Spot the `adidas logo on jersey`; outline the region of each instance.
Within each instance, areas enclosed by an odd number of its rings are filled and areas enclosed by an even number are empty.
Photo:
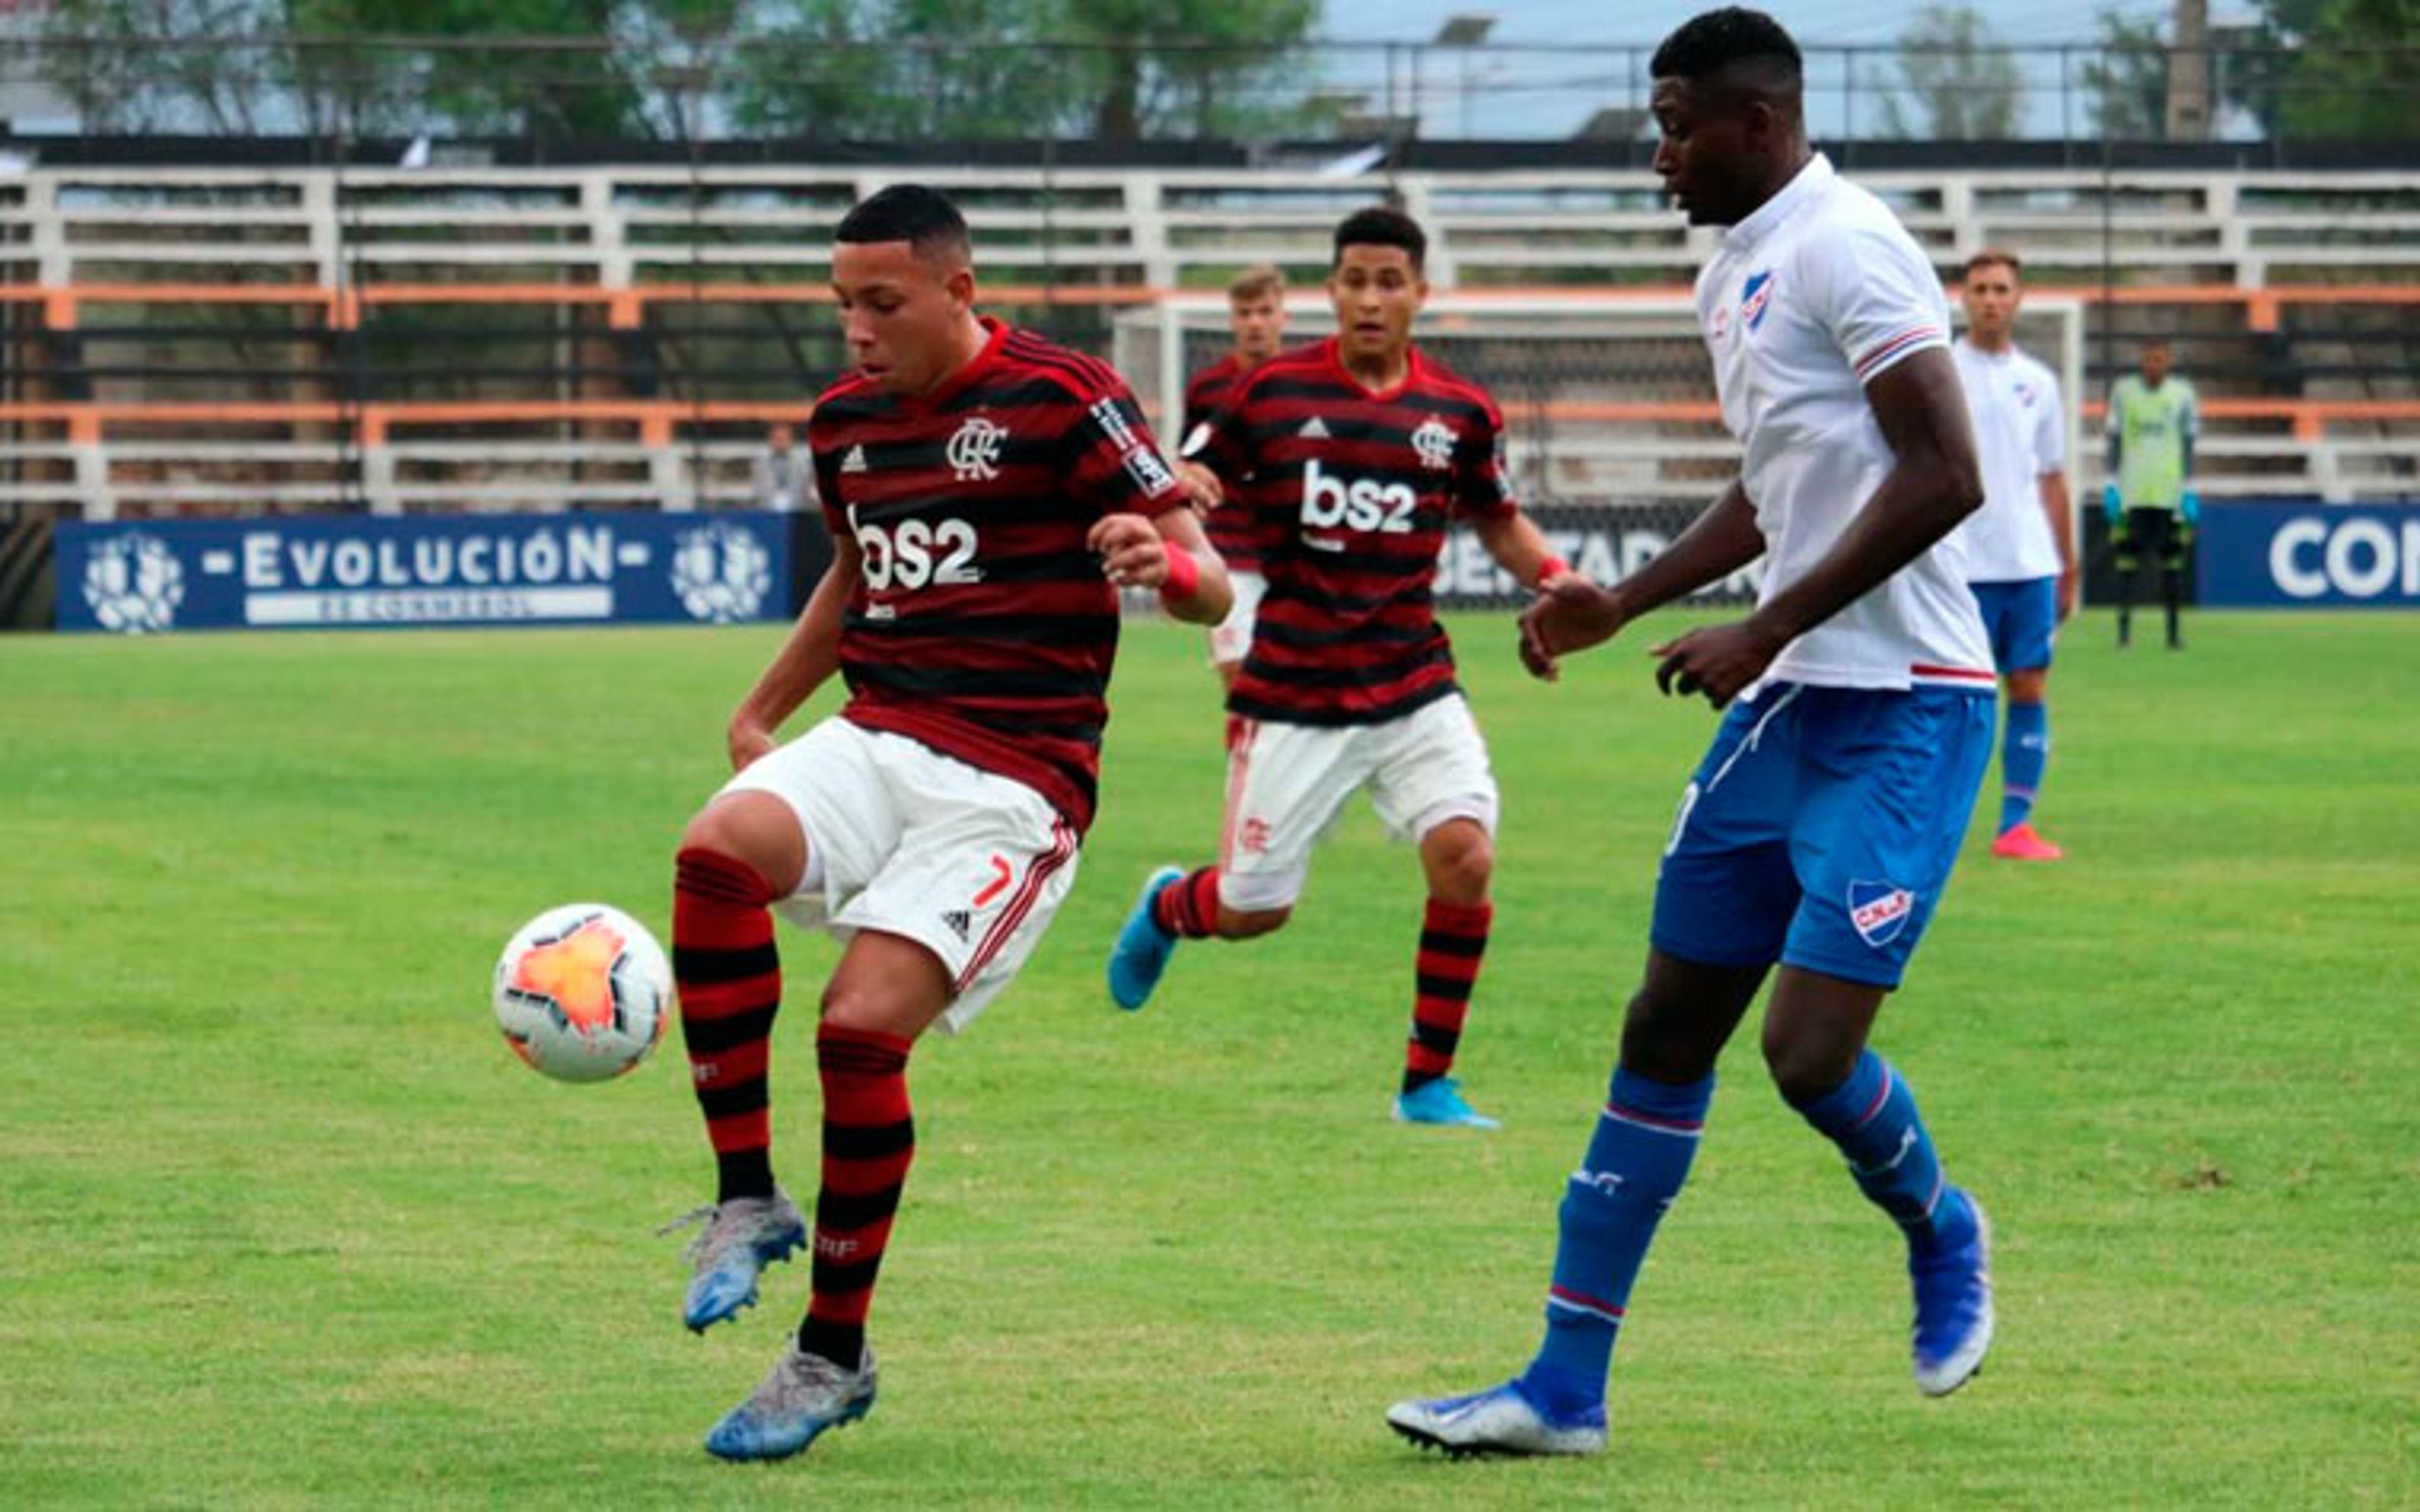
[[[1319,416],[1314,415],[1308,419],[1297,431],[1298,438],[1312,440],[1330,440],[1331,433]]]
[[[970,937],[971,919],[970,912],[965,910],[952,910],[941,914],[941,921],[963,941]]]
[[[862,473],[868,471],[868,465],[862,445],[853,445],[845,455],[839,471],[843,473]]]

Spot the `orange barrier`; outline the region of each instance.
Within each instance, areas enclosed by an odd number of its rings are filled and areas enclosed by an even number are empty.
[[[50,330],[74,330],[85,304],[276,304],[320,309],[333,329],[353,329],[365,306],[447,304],[604,305],[613,329],[636,329],[649,304],[830,303],[831,290],[818,283],[752,284],[748,283],[651,284],[623,288],[558,284],[376,284],[342,290],[315,285],[146,283],[86,284],[62,286],[0,284],[0,303],[39,303]],[[2420,304],[2420,285],[2232,285],[2040,286],[2030,292],[2092,302],[2144,305],[2237,304],[2245,308],[2248,330],[2277,331],[2283,307],[2289,304]],[[984,286],[983,301],[1002,305],[1140,306],[1177,297],[1216,298],[1216,291],[1143,286],[1017,284]],[[1678,285],[1611,288],[1528,285],[1457,289],[1452,296],[1460,304],[1533,305],[1543,301],[1618,305],[1688,299],[1689,287]]]
[[[464,428],[550,423],[636,424],[644,445],[669,445],[675,426],[685,424],[803,424],[814,410],[811,402],[721,401],[690,405],[675,401],[604,400],[380,403],[350,408],[331,400],[234,403],[89,402],[41,401],[0,403],[0,424],[22,422],[64,424],[72,442],[96,443],[115,425],[335,424],[356,419],[364,445],[382,445],[396,426],[439,425]],[[2298,441],[2317,442],[2332,422],[2420,422],[2420,400],[2249,399],[2207,399],[2200,408],[2210,419],[2285,422]],[[1554,421],[1627,424],[1719,424],[1719,409],[1711,401],[1631,402],[1575,401],[1512,407],[1513,413]],[[2086,419],[2098,419],[2106,408],[2097,401],[2085,406]]]

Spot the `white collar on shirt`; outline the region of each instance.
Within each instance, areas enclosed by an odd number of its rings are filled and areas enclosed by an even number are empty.
[[[1745,251],[1829,187],[1837,176],[1825,154],[1817,151],[1785,185],[1745,218],[1726,230],[1722,239],[1726,250]]]

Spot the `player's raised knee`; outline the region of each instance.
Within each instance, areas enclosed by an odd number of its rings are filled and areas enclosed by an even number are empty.
[[[706,850],[744,862],[759,874],[777,897],[791,892],[805,870],[807,843],[797,818],[785,803],[767,793],[742,792],[721,795],[693,815],[682,833],[680,850]]]
[[[1485,901],[1496,859],[1492,841],[1485,829],[1474,820],[1457,819],[1439,825],[1421,839],[1421,854],[1432,895],[1450,903],[1471,904]]]
[[[893,1035],[911,1040],[922,1034],[947,1008],[955,994],[948,967],[927,948],[902,936],[869,931],[857,934],[824,989],[820,1002],[821,1022],[833,1027]]]

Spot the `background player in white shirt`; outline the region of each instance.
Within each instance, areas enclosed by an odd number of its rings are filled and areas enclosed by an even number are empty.
[[[1452,1452],[1589,1453],[1604,1447],[1609,1358],[1639,1265],[1696,1153],[1721,1050],[1776,964],[1780,969],[1761,1028],[1765,1060],[1781,1095],[1842,1150],[1859,1187],[1904,1229],[1916,1305],[1915,1375],[1928,1396],[1954,1390],[1978,1370],[1993,1332],[1986,1235],[1980,1208],[1947,1180],[1906,1085],[1866,1043],[1872,1022],[1942,892],[1989,755],[1993,680],[1981,623],[1948,533],[1983,498],[1970,426],[1947,347],[1947,309],[1930,262],[1875,197],[1838,179],[1805,139],[1799,50],[1769,15],[1732,8],[1698,16],[1668,37],[1653,59],[1658,171],[1692,223],[1728,227],[1697,291],[1726,422],[1745,446],[1743,474],[1665,554],[1613,588],[1559,582],[1523,616],[1523,659],[1544,677],[1560,656],[1606,641],[1629,620],[1765,557],[1761,602],[1743,620],[1687,632],[1658,647],[1660,684],[1732,705],[1682,804],[1662,863],[1645,980],[1628,1006],[1611,1091],[1563,1199],[1544,1344],[1515,1380],[1470,1396],[1398,1403],[1388,1422],[1408,1439]]]
[[[1958,530],[1968,578],[1992,642],[2009,704],[2001,742],[2003,800],[1992,854],[2004,859],[2056,860],[2064,854],[2037,832],[2030,819],[2051,748],[2044,693],[2056,629],[2075,609],[2079,576],[2065,465],[2067,414],[2056,378],[2047,366],[2014,346],[2013,327],[2023,298],[2019,259],[2005,250],[1986,249],[1968,259],[1961,293],[1968,328],[1953,349],[1974,427],[1986,493],[1985,504]]]

